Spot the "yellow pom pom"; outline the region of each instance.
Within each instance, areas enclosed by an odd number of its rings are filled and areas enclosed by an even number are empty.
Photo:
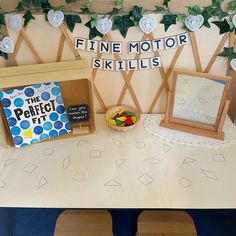
[[[116,123],[114,119],[109,119],[109,121],[108,121],[110,125],[112,125],[116,126]]]
[[[123,113],[125,110],[126,109],[122,109],[117,112],[119,115]]]
[[[115,119],[123,122],[126,120],[126,117],[119,117]]]
[[[134,124],[135,122],[136,124],[137,118],[136,116],[132,116],[131,118]]]

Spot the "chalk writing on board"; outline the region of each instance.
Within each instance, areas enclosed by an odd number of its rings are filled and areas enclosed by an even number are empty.
[[[87,104],[77,104],[75,105],[70,105],[67,110],[68,112],[68,117],[70,122],[75,122],[88,121],[89,119],[89,108]]]

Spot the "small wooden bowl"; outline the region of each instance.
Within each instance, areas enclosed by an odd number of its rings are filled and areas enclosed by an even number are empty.
[[[107,122],[109,126],[115,130],[122,132],[126,132],[134,128],[134,126],[138,123],[140,119],[140,115],[136,109],[130,106],[126,105],[121,105],[119,106],[113,106],[105,113],[105,117]],[[132,112],[137,118],[136,123],[132,125],[123,127],[112,125],[109,122],[109,120],[111,117],[113,115],[121,109]]]

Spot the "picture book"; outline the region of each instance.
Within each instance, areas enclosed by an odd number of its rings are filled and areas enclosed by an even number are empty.
[[[18,88],[1,92],[0,94],[0,98],[3,109],[14,143],[17,148],[33,144],[71,132],[70,124],[69,123],[59,85],[57,82],[51,82]]]

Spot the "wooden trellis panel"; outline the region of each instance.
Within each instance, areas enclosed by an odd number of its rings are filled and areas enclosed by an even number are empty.
[[[38,64],[43,63],[43,61],[40,56],[35,47],[31,41],[29,37],[26,32],[27,28],[22,28],[19,33],[18,37],[15,44],[15,49],[12,55],[10,56],[14,59],[16,59],[16,57],[22,44],[23,40],[25,41],[35,59]],[[77,60],[81,59],[79,54],[77,50],[74,49],[74,45],[71,39],[71,37],[69,33],[65,24],[62,24],[60,27],[61,33],[61,37],[60,39],[58,51],[56,59],[58,62],[62,60],[62,54],[65,42],[66,42]]]
[[[189,33],[189,34],[192,51],[193,52],[196,71],[208,73],[210,71],[216,60],[218,55],[222,50],[228,39],[230,47],[235,45],[235,38],[234,33],[226,33],[222,38],[218,46],[207,64],[205,69],[202,68],[202,65],[198,46],[195,36],[193,32]],[[165,71],[163,67],[158,68],[162,80],[160,85],[155,94],[148,109],[148,113],[152,113],[161,95],[164,91],[168,92],[170,88],[169,83],[170,76],[172,73],[179,58],[183,51],[185,45],[181,45],[183,46],[178,47],[169,66]],[[134,104],[140,113],[142,113],[142,109],[139,102],[140,97],[135,91],[131,83],[134,73],[134,71],[120,71],[121,74],[124,81],[124,83],[117,101],[117,105],[122,104],[124,99],[127,92],[131,95],[131,98]],[[65,43],[67,43],[70,49],[74,56],[77,60],[81,59],[79,52],[74,47],[72,36],[68,30],[65,24],[64,24],[59,27],[61,34],[57,54],[55,57],[55,61],[62,61],[62,55]],[[37,63],[43,63],[43,60],[34,46],[27,34],[27,28],[20,30],[15,46],[15,50],[13,54],[12,53],[12,58],[15,59],[24,40],[29,48]],[[103,94],[99,91],[96,85],[97,70],[95,67],[92,71],[92,76],[94,83],[94,93],[104,113],[108,108],[108,107],[103,98]],[[141,41],[150,40],[154,40],[153,32],[149,34],[143,34]],[[102,38],[102,41],[114,41],[109,33]],[[121,56],[118,54],[114,54],[115,60],[122,60]],[[137,60],[141,58],[141,54],[136,54],[134,59]],[[97,52],[97,58],[102,58],[102,54]],[[154,56],[160,56],[159,52],[153,52]]]

